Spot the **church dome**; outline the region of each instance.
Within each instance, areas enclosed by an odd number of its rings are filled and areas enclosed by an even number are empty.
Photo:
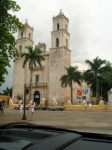
[[[76,61],[76,62],[71,65],[74,67],[78,67],[78,70],[82,72],[87,70],[88,69],[87,65],[80,63]]]

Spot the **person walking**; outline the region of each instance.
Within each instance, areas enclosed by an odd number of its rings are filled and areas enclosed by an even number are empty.
[[[22,115],[23,107],[23,103],[21,101],[20,106],[20,115]]]
[[[1,103],[0,106],[1,111],[1,115],[4,115],[4,107],[5,101],[3,100],[4,101],[0,102]]]
[[[31,112],[33,116],[34,111],[35,103],[34,101],[31,106]]]
[[[89,108],[90,111],[92,108],[92,104],[90,102],[88,106]]]

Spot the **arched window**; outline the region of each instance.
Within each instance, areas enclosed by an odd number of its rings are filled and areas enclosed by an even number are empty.
[[[21,32],[21,38],[23,38],[23,32]]]
[[[57,30],[59,30],[59,23],[57,23]]]
[[[34,101],[36,105],[39,105],[40,103],[40,92],[39,91],[35,91],[34,94]]]
[[[68,47],[68,40],[66,38],[66,47]]]
[[[56,38],[56,47],[59,47],[59,38]]]
[[[29,32],[29,40],[31,38],[31,34]]]

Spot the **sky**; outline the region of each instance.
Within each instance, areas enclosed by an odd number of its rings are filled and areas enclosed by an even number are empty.
[[[20,11],[15,13],[15,14],[23,24],[26,20],[27,19],[30,26],[34,28],[34,41],[36,45],[39,42],[45,43],[47,45],[47,49],[48,51],[51,46],[51,42],[52,20],[53,16],[57,16],[59,13],[61,8],[64,14],[69,20],[70,45],[71,53],[71,60],[72,64],[76,63],[76,61],[81,64],[85,65],[85,60],[87,59],[92,60],[98,56],[99,56],[99,58],[108,60],[108,61],[112,62],[111,58],[112,44],[112,0],[16,0],[17,4],[21,7]],[[9,73],[8,77],[10,77],[10,81],[12,84],[13,77],[12,79],[13,73],[13,67],[9,69]],[[2,89],[5,86],[3,85]]]

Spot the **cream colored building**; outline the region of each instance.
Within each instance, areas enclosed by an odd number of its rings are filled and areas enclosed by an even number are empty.
[[[66,74],[66,70],[65,68],[69,67],[71,64],[71,57],[70,42],[69,25],[69,21],[62,11],[60,11],[58,15],[55,17],[53,17],[53,28],[51,34],[51,48],[48,50],[46,50],[46,44],[44,43],[39,43],[36,46],[40,48],[43,52],[43,56],[45,57],[45,61],[42,62],[42,69],[38,66],[37,68],[33,70],[32,87],[31,100],[33,100],[37,103],[39,103],[41,99],[51,100],[54,98],[58,101],[67,102],[70,98],[70,89],[69,87],[65,88],[62,88],[61,85],[60,79],[63,74]],[[23,65],[23,58],[19,58],[14,64],[13,81],[13,95],[12,100],[16,100],[15,96],[19,93],[24,95],[24,85],[25,83],[27,87],[29,87],[30,79],[30,73],[28,65],[24,68],[22,67]],[[25,52],[27,52],[26,46],[33,46],[34,48],[33,35],[33,31],[34,29],[29,25],[27,20],[25,24],[25,28],[24,32],[18,31],[17,47],[20,53]],[[29,95],[27,95],[27,100],[29,100]],[[76,99],[76,93],[73,98]],[[78,88],[77,84],[74,86]]]

